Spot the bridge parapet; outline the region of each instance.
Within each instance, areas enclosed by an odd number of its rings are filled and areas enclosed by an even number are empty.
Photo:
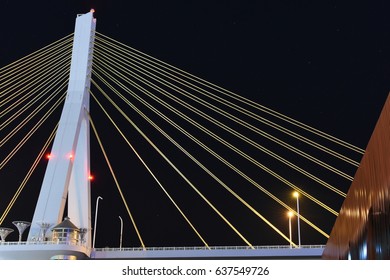
[[[147,248],[138,247],[113,248],[108,247],[102,248],[95,248],[95,251],[149,251],[182,250],[253,250],[248,246],[212,246],[208,247],[202,246],[196,246],[192,247],[190,246],[181,246],[179,247],[145,247]],[[291,249],[289,245],[268,245],[266,246],[253,246],[254,249]],[[294,249],[324,249],[326,245],[303,245],[299,248],[291,248]]]
[[[288,245],[276,245],[274,246],[255,246],[252,248],[248,246],[224,246],[202,247],[150,247],[144,248],[140,247],[122,248],[97,248],[91,252],[91,258],[96,259],[170,259],[181,258],[185,259],[230,258],[246,258],[283,259],[321,259],[325,245],[304,245],[299,248],[292,248]]]
[[[0,260],[30,260],[36,259],[40,260],[57,259],[87,259],[90,257],[90,253],[91,249],[87,247],[84,243],[80,242],[68,241],[26,241],[22,242],[4,242],[0,243]]]

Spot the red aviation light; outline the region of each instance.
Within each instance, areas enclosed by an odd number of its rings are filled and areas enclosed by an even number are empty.
[[[88,177],[89,182],[90,181],[93,181],[94,179],[94,177],[91,173]]]
[[[47,153],[49,154],[46,154],[46,159],[49,160],[53,157],[51,153]]]

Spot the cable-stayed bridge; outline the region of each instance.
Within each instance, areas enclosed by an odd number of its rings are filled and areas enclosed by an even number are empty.
[[[1,181],[12,187],[4,191],[1,207],[0,225],[3,240],[0,255],[13,258],[35,256],[37,251],[46,252],[46,257],[69,255],[98,258],[229,257],[320,257],[323,245],[306,245],[308,240],[319,240],[318,244],[325,244],[331,228],[364,151],[337,138],[193,75],[123,44],[96,31],[92,12],[78,17],[75,32],[19,60],[0,69],[1,143]],[[22,229],[30,227],[27,242],[21,239],[8,242],[12,237],[10,223],[16,219]],[[119,224],[118,215],[125,219],[127,244],[122,243],[123,231],[111,227]],[[114,236],[120,237],[119,248],[106,247],[104,240]],[[107,208],[98,210],[99,196]],[[31,189],[32,182],[39,182],[35,190]],[[96,198],[95,213],[91,206]]]

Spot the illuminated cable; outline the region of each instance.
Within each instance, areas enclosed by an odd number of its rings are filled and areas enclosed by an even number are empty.
[[[4,129],[22,114],[32,106],[36,104],[37,102],[41,101],[40,99],[44,97],[44,94],[40,94],[38,95],[37,95],[32,99],[22,108],[21,108],[5,121],[0,125],[0,130]],[[42,102],[39,106],[39,107],[44,106],[54,98],[58,93],[59,92],[64,89],[68,81],[69,80],[65,80],[62,85],[59,86],[57,90],[43,101]],[[37,110],[36,108],[34,112]]]
[[[221,180],[194,157],[185,149],[172,138],[164,131],[153,122],[140,111],[136,108],[132,106],[133,109],[151,124],[162,134],[177,147],[209,175],[214,179],[221,185],[230,193],[243,204],[268,225],[286,240],[290,242],[289,238],[286,236],[275,226],[267,219],[257,211],[248,203],[241,197],[236,193]],[[95,86],[101,91],[101,89],[95,82]],[[103,92],[103,93],[107,99],[109,97]],[[99,106],[103,109],[100,103],[99,102]],[[109,115],[106,113],[107,117]],[[95,99],[97,102],[96,98]]]
[[[159,186],[179,212],[192,229],[199,238],[208,249],[210,247],[209,246],[199,232],[191,222],[185,214],[174,200],[155,175],[146,163],[132,145],[120,129],[101,104],[92,92],[90,92],[95,101],[120,134],[125,141],[135,154],[140,161],[150,174]]]
[[[50,110],[45,113],[45,114],[33,127],[23,138],[12,150],[1,162],[0,165],[0,171],[8,162],[17,152],[28,140],[37,130],[47,119],[65,99],[65,94],[64,94],[61,99],[60,99],[54,104]]]
[[[173,100],[184,107],[192,111],[227,131],[239,138],[287,165],[312,179],[342,196],[345,198],[346,194],[310,173],[286,160],[282,157],[272,152],[264,147],[253,141],[213,118],[191,105],[183,101],[167,91],[143,78],[134,72],[130,71],[131,76]],[[263,136],[278,143],[279,144],[293,151],[329,170],[351,181],[354,178],[329,165],[301,151],[282,141],[277,141],[278,139],[262,131],[257,131]],[[226,117],[235,121],[256,132],[257,129],[249,124],[243,122],[239,119],[229,114],[222,114]],[[179,88],[171,84],[169,84],[160,81],[163,85],[168,87],[187,96],[187,97],[192,94]],[[118,75],[128,82],[134,85],[129,79],[103,62],[107,68],[108,67]],[[220,111],[219,107],[213,106],[205,106],[215,111]],[[101,60],[96,55],[95,59],[98,63]],[[148,94],[148,96],[156,100],[156,98]],[[120,65],[119,67],[124,70]]]
[[[128,53],[130,48],[132,53],[136,52],[138,56],[140,53],[144,58],[153,63],[157,64],[161,67],[168,70],[173,72],[178,75],[182,76],[209,88],[210,88],[224,95],[234,99],[252,107],[267,113],[271,115],[310,132],[352,150],[361,154],[364,153],[364,150],[357,147],[335,137],[300,122],[266,107],[225,89],[200,78],[155,58],[139,51],[115,40],[98,32],[97,33],[97,41],[103,40],[109,45],[125,51]],[[106,40],[102,39],[101,37],[107,38],[115,42],[117,45],[111,43]],[[118,45],[126,47],[118,47]],[[221,98],[214,95],[217,98],[221,99]]]
[[[216,153],[211,149],[206,146],[191,135],[174,122],[170,121],[172,125],[184,134],[203,148],[236,172],[240,175],[245,179],[269,196],[277,202],[286,208],[290,210],[291,208],[284,203],[270,192],[265,189],[258,184],[247,176],[237,168],[224,159]],[[136,107],[126,100],[124,98],[118,91],[109,84],[98,74],[94,73],[97,77],[119,96],[130,106],[131,106],[133,110],[137,111],[139,114],[143,115]],[[326,237],[330,236],[308,220],[303,217],[302,218],[304,221],[315,229],[320,233]],[[122,110],[113,102],[111,98],[109,98],[107,94],[103,93],[106,97],[118,111],[122,112]],[[290,183],[290,187],[301,192],[303,195],[313,198],[309,195]],[[92,80],[96,87],[100,88],[96,83]],[[116,82],[117,85],[121,83]]]
[[[208,97],[213,100],[221,103],[228,107],[233,109],[241,113],[257,120],[269,126],[286,134],[303,142],[346,162],[357,167],[359,163],[343,155],[313,141],[279,125],[269,120],[239,106],[238,105],[221,98],[201,88],[186,81],[163,70],[159,69],[158,70],[163,72],[157,72],[161,75],[169,78],[180,84],[184,85],[189,88]],[[191,94],[192,98],[190,97],[188,92],[184,95],[204,105],[207,103],[211,106],[215,107],[215,106]],[[118,62],[122,63],[128,60],[127,58],[122,56]],[[311,156],[306,156],[307,159],[312,160],[315,158]],[[146,65],[142,64],[142,68],[151,68]],[[298,149],[294,148],[289,150],[295,151]],[[111,50],[108,52],[113,53],[113,51]],[[139,68],[141,67],[137,67],[138,71],[140,71]],[[98,42],[95,46],[99,46]],[[277,140],[276,143],[281,144]],[[161,83],[162,78],[159,78]],[[218,112],[221,112],[220,108]],[[286,145],[282,145],[282,146],[286,147]],[[97,53],[99,52],[97,48]],[[145,71],[142,72],[145,74]]]
[[[90,115],[88,113],[91,126],[94,132],[100,147],[102,151],[108,166],[115,182],[117,188],[124,204],[130,218],[132,222],[134,228],[136,232],[142,247],[145,249],[146,248],[143,241],[132,214],[129,208],[118,181],[113,170],[102,143],[98,134],[95,126]]]
[[[65,73],[57,78],[59,79],[52,82],[48,81],[48,85],[47,83],[46,88],[29,100],[24,106],[20,108],[10,116],[0,125],[0,129],[4,129],[6,127],[31,107],[36,104],[40,101],[39,105],[33,108],[33,109],[28,115],[23,117],[23,120],[19,122],[17,126],[6,136],[0,141],[0,148],[10,137],[16,133],[26,124],[54,98],[61,91],[65,89],[67,82],[67,74]],[[63,80],[62,84],[60,85],[61,80]],[[42,100],[40,99],[45,98]],[[3,117],[3,115],[0,116]]]
[[[1,147],[15,135],[24,126],[30,121],[31,121],[33,117],[37,115],[60,91],[61,90],[65,89],[65,83],[63,83],[61,88],[57,89],[52,96],[48,98],[42,103],[37,107],[15,127],[0,141],[0,147]],[[49,89],[47,90],[51,90],[54,85],[49,85]]]
[[[180,171],[152,141],[143,132],[115,103],[106,95],[105,96],[122,115],[141,135],[159,154],[187,183],[205,202],[213,209],[234,232],[249,246],[253,249],[255,248],[249,242],[233,225],[204,195],[200,192],[184,174]],[[91,81],[97,86],[99,86],[92,79]]]
[[[46,81],[47,77],[53,77],[55,72],[56,73],[62,70],[64,71],[66,65],[70,63],[70,56],[67,55],[71,52],[67,52],[69,53],[65,53],[61,60],[54,63],[54,65],[44,67],[42,71],[37,71],[29,78],[34,79],[25,84],[21,84],[19,88],[16,84],[12,87],[7,89],[7,91],[12,91],[12,93],[0,102],[0,107],[4,107],[3,106],[22,94],[25,91],[37,84],[43,86]],[[23,101],[28,98],[28,96],[33,93],[28,92],[28,94],[18,99],[17,104],[19,104]],[[12,107],[13,103],[8,107]],[[2,113],[3,116],[6,113]]]
[[[38,155],[29,170],[19,186],[16,192],[7,206],[5,210],[0,218],[0,225],[3,223],[9,212],[12,208],[18,198],[20,194],[23,190],[31,176],[32,175],[43,156],[48,147],[54,138],[55,137],[55,133],[58,127],[58,123],[52,131]]]
[[[292,188],[296,190],[297,188],[296,186],[282,176],[272,170],[251,157],[215,134],[203,126],[198,123],[194,121],[178,110],[174,108],[159,98],[158,102],[173,111],[178,115],[202,131],[209,135],[213,138],[242,156],[249,161],[268,173]],[[307,197],[320,206],[337,216],[338,215],[337,211],[333,210],[333,209],[314,197],[307,193],[302,190],[298,191]],[[116,84],[121,86],[125,90],[127,90],[119,81],[112,77],[111,78]],[[161,117],[165,119],[165,116],[155,109],[151,109],[148,105],[148,107]],[[219,157],[216,153],[209,149],[208,151],[216,157]],[[206,148],[206,146],[202,143],[198,143],[201,147]],[[96,68],[101,71],[106,72],[97,66]],[[177,128],[179,126],[176,124],[170,124]],[[137,99],[142,102],[136,95],[132,95]],[[99,74],[95,73],[99,78],[103,81]],[[107,72],[105,75],[110,76]],[[138,87],[139,90],[143,90],[142,89]],[[186,136],[190,137],[189,135]],[[228,162],[224,163],[227,164]]]
[[[69,54],[71,51],[71,44],[66,46],[49,54],[40,60],[34,63],[30,63],[20,70],[22,70],[18,73],[11,72],[7,74],[11,77],[4,82],[0,84],[0,88],[5,88],[14,82],[18,81],[16,85],[26,80],[30,77],[33,77],[38,71],[38,69],[44,69],[48,67],[46,66],[54,61],[61,59],[65,55]]]
[[[11,63],[0,68],[0,79],[7,77],[10,73],[14,73],[12,69],[21,67],[45,55],[57,47],[68,43],[73,38],[69,39],[69,37],[73,36],[73,33],[72,33],[50,44],[19,59]],[[8,75],[4,75],[5,72]]]

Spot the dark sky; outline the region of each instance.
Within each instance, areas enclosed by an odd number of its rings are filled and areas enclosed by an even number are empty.
[[[2,0],[0,6],[2,13],[0,20],[0,67],[5,65],[73,32],[76,14],[88,12],[92,8],[96,9],[97,31],[205,79],[333,135],[362,148],[366,146],[390,87],[390,21],[388,15],[390,4],[384,1],[353,3],[338,3],[341,1],[293,1],[186,1],[27,1],[23,2]],[[201,245],[186,228],[186,224],[179,222],[176,213],[158,190],[140,167],[124,160],[118,152],[119,146],[107,143],[118,163],[119,173],[126,173],[122,166],[130,164],[132,172],[131,176],[122,178],[127,183],[142,186],[131,190],[128,194],[147,246],[192,245]],[[124,218],[125,227],[124,246],[139,246],[123,207],[107,189],[115,191],[115,187],[107,172],[101,164],[103,157],[93,150],[92,167],[96,177],[92,187],[92,213],[97,195],[105,197],[100,205],[97,247],[116,246],[119,233],[119,214]],[[225,227],[188,191],[177,196],[183,196],[182,203],[196,222],[202,226],[210,245],[243,245],[241,241]],[[255,245],[286,244],[271,231],[249,215],[236,211],[240,206],[235,202],[222,198],[220,204],[243,230]],[[333,217],[311,209],[312,205],[302,200],[302,213],[322,225],[329,234],[334,221]],[[302,224],[303,244],[324,244],[327,240]],[[270,206],[265,212],[287,234],[287,220],[282,209],[276,210]],[[29,219],[29,213],[20,213],[20,208],[31,213],[31,201],[17,204],[18,210],[11,212],[4,225],[16,219]],[[13,180],[17,175],[0,173],[3,179],[0,183],[1,189],[19,184]],[[20,198],[34,197],[40,179],[36,178],[31,189]],[[295,205],[289,193],[285,191],[281,198]],[[9,199],[3,197],[0,201],[1,213]],[[267,202],[260,200],[258,207],[267,209]],[[181,184],[180,180],[170,182],[166,179],[167,184]],[[305,182],[298,178],[291,178],[298,184]],[[345,192],[349,185],[343,182],[341,187]],[[154,155],[147,153],[144,157],[154,159]],[[340,207],[342,201],[337,201],[335,207]],[[169,170],[162,178],[169,178]],[[10,239],[18,238],[15,233]],[[92,143],[92,148],[97,148],[96,144]]]

